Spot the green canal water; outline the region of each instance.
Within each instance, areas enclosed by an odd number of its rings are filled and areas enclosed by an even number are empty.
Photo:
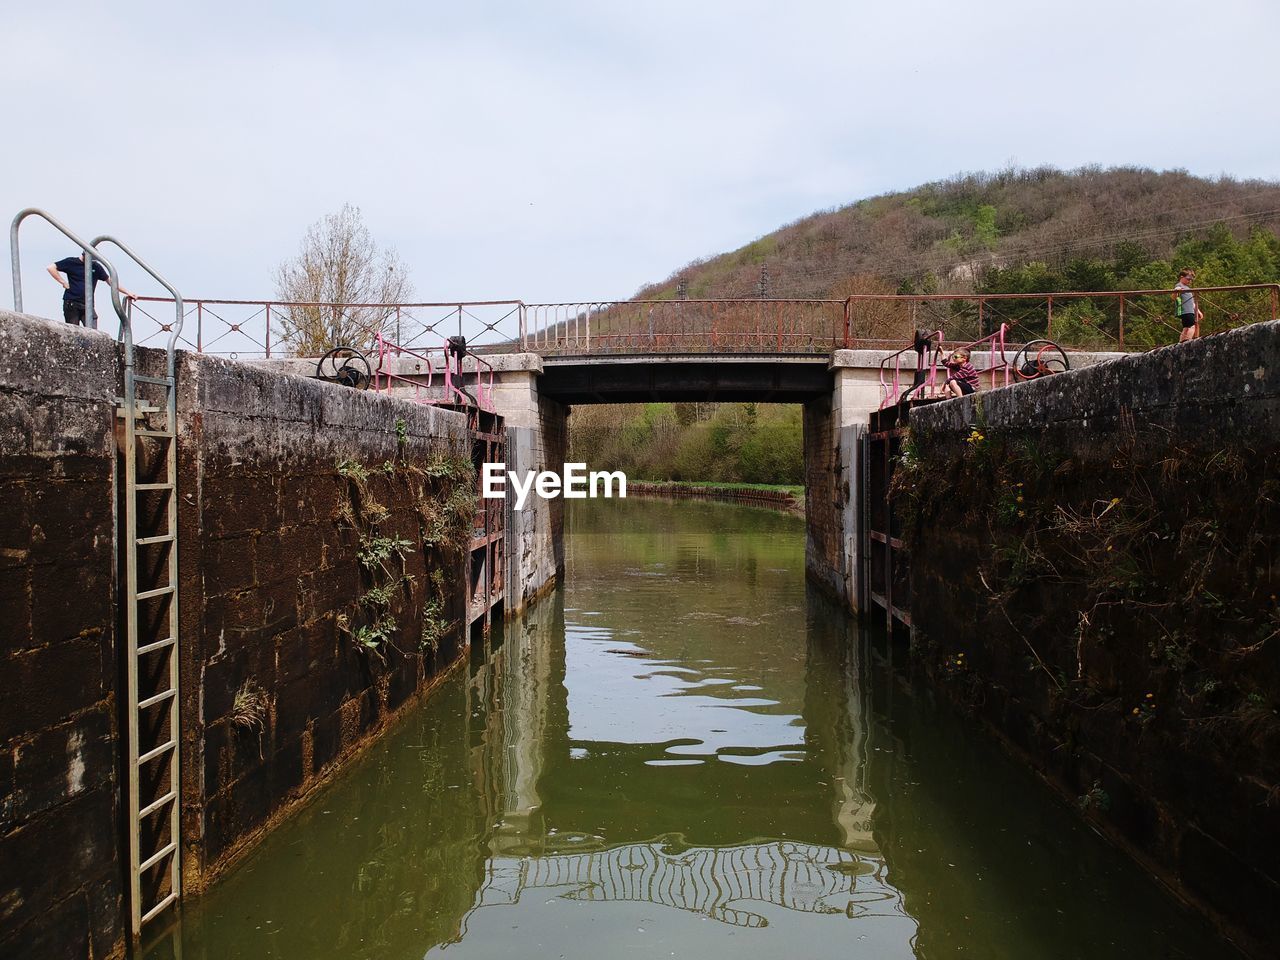
[[[724,504],[635,501],[575,503],[567,521],[567,583],[472,656],[434,695],[184,914],[180,936],[186,960],[376,958],[877,958],[1211,958],[1236,956],[1029,775],[904,678],[883,638],[866,634],[805,586],[803,522],[780,514]]]

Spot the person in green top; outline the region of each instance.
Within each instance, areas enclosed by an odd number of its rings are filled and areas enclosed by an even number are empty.
[[[1203,319],[1203,315],[1198,306],[1195,294],[1190,285],[1194,281],[1195,273],[1190,269],[1185,269],[1180,272],[1178,282],[1175,287],[1174,297],[1178,304],[1178,313],[1183,326],[1179,338],[1180,343],[1200,337],[1200,324]]]

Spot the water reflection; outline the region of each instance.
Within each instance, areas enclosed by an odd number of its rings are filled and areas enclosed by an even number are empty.
[[[688,931],[675,936],[667,909],[736,929],[799,928],[825,922],[861,920],[860,935],[876,919],[886,925],[880,956],[910,955],[914,929],[871,834],[873,803],[865,791],[865,727],[848,645],[819,625],[831,609],[807,597],[800,572],[803,545],[790,518],[736,511],[784,537],[714,536],[663,510],[672,525],[628,522],[628,514],[571,518],[568,587],[509,629],[473,678],[474,717],[483,718],[484,732],[473,738],[474,781],[488,794],[493,824],[483,882],[450,955],[474,942],[488,944],[513,922],[545,931],[554,922],[571,942],[574,920],[564,917],[566,904],[612,908],[618,945],[642,946],[638,931],[646,923],[668,943],[685,943]],[[836,669],[835,690],[813,690],[815,656],[821,671]],[[776,953],[780,944],[745,946]],[[698,943],[714,935],[695,928]]]
[[[780,841],[713,848],[687,848],[680,842],[657,841],[640,844],[628,844],[585,853],[548,854],[529,858],[492,857],[476,905],[515,904],[528,892],[552,892],[571,899],[605,902],[627,901],[649,903],[691,912],[734,926],[760,928],[769,922],[761,913],[735,908],[734,904],[754,902],[812,914],[860,916],[898,901],[897,893],[883,881],[883,863],[834,848]]]
[[[833,606],[805,592],[802,526],[793,518],[734,506],[616,502],[588,503],[570,513],[567,586],[508,627],[408,720],[185,915],[186,956],[224,958],[723,956],[746,957],[1216,957],[1230,954],[1040,788],[958,720],[935,708],[890,663],[891,647],[859,633]]]

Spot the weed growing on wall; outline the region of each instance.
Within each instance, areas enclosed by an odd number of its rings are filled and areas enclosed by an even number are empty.
[[[258,739],[259,757],[262,758],[262,735],[265,730],[270,705],[266,692],[256,680],[248,679],[234,694],[229,718],[233,728],[254,735]]]
[[[441,642],[447,634],[458,622],[446,619],[444,604],[444,579],[442,570],[436,569],[431,578],[434,589],[429,599],[424,606],[420,639],[420,653],[434,657],[438,654]]]
[[[384,661],[391,649],[410,655],[435,656],[443,639],[458,623],[447,618],[450,585],[456,581],[445,570],[462,570],[471,534],[477,503],[475,472],[470,460],[443,446],[414,461],[407,454],[408,431],[404,419],[396,419],[397,456],[373,470],[353,460],[340,460],[334,467],[345,491],[334,520],[355,533],[355,561],[366,589],[349,608],[338,615],[338,626],[358,650]],[[409,571],[409,560],[417,555],[430,556],[439,565],[431,572],[419,612],[422,626],[417,649],[404,650],[399,642],[402,621],[409,612],[416,579]],[[414,526],[417,539],[409,538]]]
[[[256,680],[249,679],[239,688],[234,695],[229,718],[232,724],[238,728],[259,734],[263,733],[268,710],[268,700],[265,692]]]

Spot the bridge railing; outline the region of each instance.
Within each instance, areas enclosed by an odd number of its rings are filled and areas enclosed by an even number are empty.
[[[849,342],[847,300],[794,299],[790,300],[645,300],[534,304],[524,306],[523,342],[528,350],[545,354],[672,353],[824,353]]]
[[[242,359],[272,358],[316,352],[297,331],[307,328],[323,331],[329,342],[355,346],[367,353],[376,352],[379,333],[399,348],[435,348],[445,338],[456,335],[465,336],[469,344],[500,352],[518,347],[523,305],[518,301],[450,302],[393,304],[363,303],[349,304],[263,300],[201,299],[184,301],[184,326],[177,346],[193,351]],[[138,345],[157,346],[173,331],[173,299],[140,296],[131,303],[131,318]]]
[[[896,349],[917,330],[941,330],[950,345],[980,341],[1007,325],[1010,345],[1046,337],[1069,349],[1139,351],[1175,341],[1180,330],[1172,289],[998,294],[857,295],[846,299],[589,301],[531,304],[516,300],[395,304],[348,304],[199,299],[186,301],[179,346],[196,351],[245,358],[284,356],[309,352],[299,326],[319,328],[329,339],[372,351],[378,334],[406,348],[433,346],[449,336],[464,336],[470,346],[488,354],[525,350],[547,355],[659,353],[819,354],[842,348]],[[1195,288],[1204,317],[1201,334],[1217,333],[1258,321],[1280,318],[1280,283]],[[172,299],[142,296],[131,303],[131,317],[136,343],[157,345],[174,330]]]
[[[524,305],[521,341],[525,348],[543,354],[672,353],[820,353],[840,348],[896,348],[918,329],[943,330],[947,343],[960,344],[986,340],[1006,325],[1009,343],[1051,338],[1069,349],[1139,351],[1175,341],[1180,330],[1172,290],[1130,290],[1124,291],[994,294],[859,295],[843,300],[699,300],[609,301]],[[1280,317],[1280,284],[1257,284],[1196,288],[1197,297],[1205,316],[1203,335]]]

